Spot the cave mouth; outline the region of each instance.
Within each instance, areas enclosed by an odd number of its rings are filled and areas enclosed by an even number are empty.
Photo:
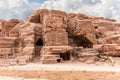
[[[35,56],[40,56],[40,52],[42,47],[44,44],[42,39],[38,39],[35,44]]]
[[[73,36],[75,37],[71,37],[69,38],[73,40],[74,41],[68,44],[72,46],[72,45],[70,44],[75,44],[73,46],[77,46],[78,47],[82,46],[84,48],[92,48],[93,47],[93,43],[87,38],[84,36]]]
[[[43,40],[42,39],[38,39],[36,43],[36,46],[43,46]]]
[[[93,44],[90,40],[85,37],[82,37],[81,43],[81,47],[82,46],[85,48],[93,48]]]
[[[70,53],[68,52],[64,53],[62,53],[60,54],[60,58],[61,58],[65,61],[71,60],[70,59]]]

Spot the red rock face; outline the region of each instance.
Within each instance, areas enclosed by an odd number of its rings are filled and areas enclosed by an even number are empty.
[[[0,39],[3,39],[3,37],[7,46],[7,40],[13,41],[12,44],[13,44],[12,48],[14,48],[15,46],[14,53],[21,53],[23,59],[23,55],[29,56],[26,58],[28,58],[33,55],[35,55],[36,50],[40,52],[41,51],[34,46],[38,46],[36,47],[39,48],[42,46],[65,46],[64,52],[68,52],[66,51],[68,47],[68,45],[71,50],[70,46],[71,47],[80,47],[82,46],[84,48],[93,48],[94,45],[113,44],[120,44],[120,40],[119,36],[120,32],[120,23],[115,20],[101,17],[96,17],[88,16],[84,14],[79,13],[79,14],[70,13],[68,14],[64,12],[56,10],[54,10],[40,9],[35,12],[24,22],[20,20],[16,19],[12,19],[8,21],[2,20],[0,20]],[[53,47],[45,47],[42,49],[42,53],[44,53],[44,49],[48,52],[45,53],[49,53],[49,48],[53,49]],[[58,51],[63,49],[60,47],[56,47],[56,49],[59,48]],[[50,56],[45,56],[47,57],[51,56],[54,57],[56,57],[52,55],[48,55]],[[2,48],[2,44],[0,49],[7,50]],[[10,42],[8,42],[8,45],[10,45]],[[56,60],[58,57],[59,55],[55,55],[57,56]],[[51,50],[50,53],[52,53]]]
[[[110,43],[110,41],[107,41],[111,39],[110,37],[108,39],[108,36],[110,36],[116,35],[112,33],[115,32],[117,33],[115,34],[119,34],[119,32],[120,22],[119,24],[116,20],[112,19],[105,18],[101,17],[96,17],[88,16],[84,14],[78,13],[80,14],[69,13],[71,14],[66,14],[65,12],[54,10],[48,11],[50,10],[43,9],[41,10],[39,10],[33,13],[28,19],[28,21],[35,23],[38,22],[36,23],[40,23],[44,26],[43,28],[43,30],[51,31],[51,29],[55,30],[57,29],[65,31],[68,33],[69,43],[71,45],[77,46],[81,45],[85,45],[80,43],[85,43],[87,42],[91,44],[89,45],[94,44],[101,44]],[[116,41],[113,43],[117,43],[119,42],[118,38],[117,40],[113,40]],[[46,27],[47,25],[47,28],[44,29],[45,26]],[[38,18],[40,19],[37,19]]]
[[[8,21],[2,21],[1,26],[2,30],[1,28],[1,33],[2,35],[0,36],[7,36],[8,38],[9,34],[9,33],[12,29],[13,28],[19,23],[24,21],[22,21],[17,19],[12,19]]]
[[[31,15],[28,19],[27,21],[34,23],[42,23],[43,21],[43,17],[44,15],[49,13],[50,12],[46,9],[41,9],[39,10],[38,10]]]

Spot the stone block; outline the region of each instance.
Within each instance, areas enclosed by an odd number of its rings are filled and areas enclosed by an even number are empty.
[[[55,56],[57,55],[43,55],[41,59],[40,60],[41,63],[44,64],[54,64],[60,62],[64,61],[63,60],[62,57],[61,59],[59,55]]]
[[[62,16],[61,18],[59,17],[47,15],[44,17],[44,22],[45,28],[43,29],[45,32],[50,31],[60,30],[60,31],[64,30],[64,25],[62,24],[64,24]]]
[[[115,56],[120,56],[120,46],[116,44],[105,44],[102,46],[101,47],[99,50],[103,56],[104,55]]]
[[[28,56],[22,55],[24,56],[17,56],[16,59],[18,63],[18,65],[26,65],[30,58]]]
[[[67,51],[71,51],[73,48],[69,46],[44,46],[43,48],[42,46],[41,53],[48,54],[54,54],[59,53],[57,54],[63,53],[63,54],[67,52]]]
[[[23,47],[16,47],[15,49],[15,53],[21,53],[23,49]]]
[[[49,31],[53,31],[57,30],[62,31],[65,29],[66,25],[67,24],[65,24],[67,20],[66,17],[67,16],[66,13],[65,13],[61,11],[54,10],[50,11],[50,14],[46,15],[44,15],[43,23],[45,26],[43,30],[45,32]]]
[[[14,48],[0,48],[0,54],[6,55],[10,54],[13,54],[14,52]]]
[[[23,49],[22,53],[26,55],[30,55],[34,54],[34,47],[27,47],[23,48]]]
[[[26,65],[27,63],[28,62],[24,59],[19,59],[18,64],[19,65]]]
[[[55,31],[47,33],[44,35],[44,42],[46,46],[61,46],[68,45],[68,36],[67,32],[60,32]]]
[[[28,62],[33,61],[33,55],[24,55],[24,59]]]

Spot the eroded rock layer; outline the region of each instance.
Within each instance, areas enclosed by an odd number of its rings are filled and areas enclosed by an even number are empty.
[[[120,56],[119,48],[120,40],[120,23],[113,19],[104,18],[102,17],[98,17],[88,16],[80,13],[78,14],[71,13],[67,14],[67,13],[61,11],[55,10],[40,9],[33,13],[27,20],[23,22],[23,21],[16,19],[12,19],[8,21],[0,19],[0,55],[2,59],[6,59],[7,57],[7,61],[13,65],[18,64],[23,65],[21,64],[26,64],[27,61],[30,61],[39,56],[40,57],[40,61],[44,63],[52,63],[59,62],[72,59],[72,58],[81,60],[83,58],[83,62],[85,59],[82,57],[81,59],[81,55],[86,56],[87,54],[87,58],[91,56],[98,60],[96,57],[100,55],[115,56]]]

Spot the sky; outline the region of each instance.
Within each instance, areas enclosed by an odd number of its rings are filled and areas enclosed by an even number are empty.
[[[7,20],[13,18],[18,18],[24,20],[26,20],[28,17],[29,16],[35,11],[39,9],[46,8],[52,10],[52,9],[56,10],[60,10],[64,11],[68,13],[72,12],[73,13],[81,13],[92,16],[104,17],[116,19],[116,20],[120,21],[120,0],[0,0],[0,17],[1,19],[5,19]]]

